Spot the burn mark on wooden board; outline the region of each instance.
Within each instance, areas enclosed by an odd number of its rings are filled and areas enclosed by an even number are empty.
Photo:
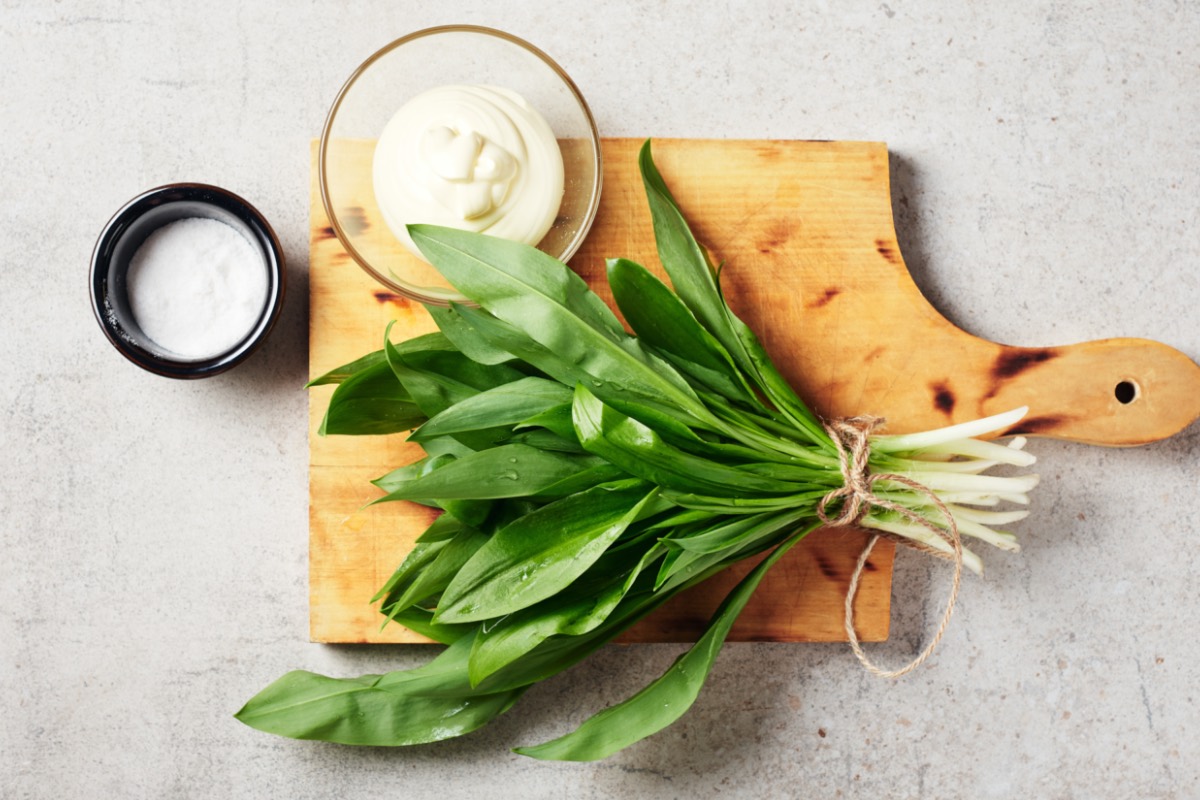
[[[1006,347],[999,354],[991,367],[990,374],[992,380],[990,388],[983,397],[984,401],[993,397],[1000,391],[1004,382],[1020,376],[1025,372],[1057,357],[1059,352],[1052,348],[1031,349]]]
[[[890,263],[895,264],[901,264],[901,259],[898,249],[889,242],[883,239],[875,239],[876,251]]]
[[[998,381],[1012,378],[1031,368],[1057,357],[1058,353],[1055,349],[1028,349],[1006,348],[997,358],[993,365],[991,372],[993,378]]]
[[[818,567],[824,577],[836,581],[840,579],[839,572],[830,560],[822,556],[817,556],[815,560]]]
[[[827,305],[843,291],[838,287],[828,287],[817,297],[807,303],[806,308],[813,309],[821,308]]]
[[[953,412],[956,402],[956,398],[946,381],[938,381],[930,384],[930,389],[933,394],[933,402],[935,407],[940,411],[947,416],[951,416]]]
[[[402,295],[388,291],[381,290],[373,292],[374,299],[381,304],[393,304],[407,308],[412,307],[412,301],[408,298]]]
[[[1005,431],[1003,435],[1032,435],[1043,434],[1068,421],[1069,417],[1061,415],[1044,415],[1025,418]]]

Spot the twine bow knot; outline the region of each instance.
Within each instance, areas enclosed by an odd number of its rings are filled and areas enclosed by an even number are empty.
[[[844,527],[856,524],[874,507],[890,510],[927,530],[951,547],[950,553],[918,541],[876,530],[860,555],[848,586],[845,602],[845,630],[853,651],[866,670],[880,677],[896,678],[916,669],[933,653],[949,624],[960,588],[963,562],[963,549],[955,518],[935,492],[917,481],[897,473],[871,473],[869,469],[870,434],[885,423],[884,418],[858,416],[833,420],[824,426],[836,449],[844,484],[824,496],[816,508],[817,517],[828,527]],[[954,562],[954,573],[947,605],[938,629],[926,647],[908,664],[896,670],[883,670],[873,664],[862,649],[853,625],[853,603],[861,577],[873,548],[882,536],[909,547]],[[876,494],[873,487],[880,482],[900,484],[927,496],[946,521],[945,529],[912,510]],[[828,505],[840,499],[842,504],[836,515],[829,517]]]

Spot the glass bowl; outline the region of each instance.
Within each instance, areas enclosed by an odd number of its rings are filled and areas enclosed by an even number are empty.
[[[376,202],[372,172],[375,141],[395,112],[412,97],[429,89],[452,84],[483,84],[514,90],[546,119],[559,142],[564,166],[564,196],[553,225],[537,247],[565,263],[578,250],[594,220],[601,191],[601,152],[597,128],[587,104],[570,77],[541,50],[505,32],[477,26],[455,25],[425,29],[397,39],[370,56],[348,79],[331,106],[321,136],[318,159],[319,183],[323,205],[334,232],[349,255],[369,274],[392,291],[421,302],[442,305],[466,300],[431,266],[409,252],[391,232]]]
[[[106,224],[96,242],[91,261],[90,283],[93,312],[103,332],[115,348],[132,363],[148,371],[166,377],[181,379],[205,378],[225,372],[251,356],[268,336],[280,313],[284,299],[286,276],[284,257],[276,234],[261,213],[240,196],[216,186],[193,183],[174,183],[149,190],[128,201]],[[203,357],[185,357],[165,349],[143,333],[132,311],[127,290],[127,277],[134,254],[153,232],[170,223],[187,218],[213,219],[229,225],[241,234],[258,254],[267,277],[265,301],[257,320],[243,338],[224,351]]]

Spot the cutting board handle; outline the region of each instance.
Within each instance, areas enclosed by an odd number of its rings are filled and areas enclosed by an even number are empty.
[[[1160,440],[1179,432],[1200,417],[1200,368],[1180,351],[1159,342],[1133,338],[1116,338],[1050,348],[1020,348],[992,345],[996,350],[990,362],[994,383],[982,398],[982,410],[988,412],[1028,404],[1031,413],[1009,431],[1109,446],[1133,446]]]

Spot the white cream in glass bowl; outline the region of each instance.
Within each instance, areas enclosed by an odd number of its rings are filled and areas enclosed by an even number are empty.
[[[457,25],[421,30],[392,42],[364,61],[346,82],[331,107],[317,152],[318,184],[329,227],[346,253],[379,283],[398,294],[422,302],[441,305],[466,300],[415,249],[405,230],[408,224],[438,224],[478,231],[530,244],[563,261],[569,261],[585,239],[598,210],[602,179],[602,157],[598,131],[586,102],[570,77],[541,50],[505,32],[474,26]]]
[[[389,120],[374,149],[373,186],[380,210],[392,233],[415,255],[423,257],[407,233],[406,226],[413,223],[434,224],[480,232],[536,246],[550,230],[563,199],[563,159],[554,132],[542,116],[519,95],[502,87],[457,85],[432,88],[409,101]]]

